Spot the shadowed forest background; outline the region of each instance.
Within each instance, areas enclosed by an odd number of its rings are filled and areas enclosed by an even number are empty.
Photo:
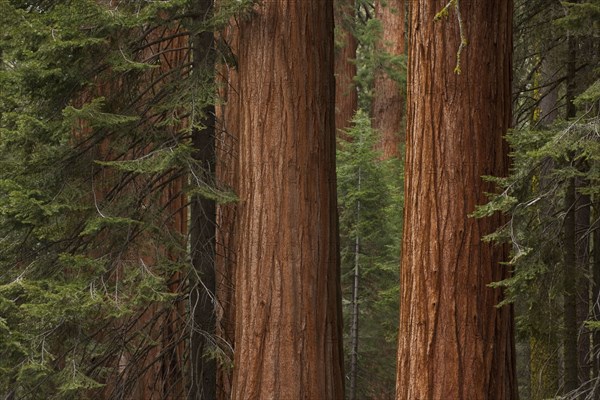
[[[508,0],[171,0],[167,1],[49,0],[0,0],[0,399],[282,399],[600,399],[600,1]]]

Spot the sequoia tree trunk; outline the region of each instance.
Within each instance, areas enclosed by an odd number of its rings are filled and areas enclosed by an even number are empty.
[[[403,247],[401,275],[401,300],[398,359],[397,399],[517,399],[515,371],[512,308],[495,306],[503,299],[502,291],[488,285],[506,278],[509,271],[500,263],[506,259],[507,247],[481,241],[483,237],[501,227],[504,219],[499,215],[480,219],[469,217],[477,205],[486,203],[485,193],[494,191],[493,185],[481,179],[482,175],[505,176],[508,170],[507,145],[503,139],[511,120],[511,63],[512,1],[477,0],[452,3],[448,18],[434,23],[434,17],[447,4],[446,0],[420,1],[411,3],[410,15],[412,30],[410,46],[408,85],[408,116]],[[460,41],[459,19],[468,44],[460,54],[459,74],[455,72]]]
[[[358,95],[354,81],[357,72],[357,68],[355,63],[357,47],[357,41],[352,31],[352,22],[355,16],[355,11],[354,0],[335,0],[335,24],[337,41],[340,45],[336,48],[334,60],[336,81],[335,94],[335,125],[337,135],[348,141],[348,137],[342,131],[350,128],[352,120],[357,109],[358,103]]]
[[[384,70],[380,69],[376,73],[374,81],[374,93],[372,105],[373,121],[373,127],[380,132],[381,138],[377,146],[381,153],[381,159],[400,158],[400,146],[405,140],[402,127],[402,121],[405,114],[405,88]],[[382,29],[382,37],[378,48],[393,56],[399,56],[405,53],[405,5],[404,0],[388,0],[384,2],[377,0],[375,7],[376,17],[381,21]]]
[[[344,398],[341,307],[337,234],[335,158],[333,50],[333,0],[296,1],[282,0],[257,3],[249,20],[240,22],[239,66],[241,127],[240,134],[240,195],[236,276],[236,315],[233,399],[340,399]]]

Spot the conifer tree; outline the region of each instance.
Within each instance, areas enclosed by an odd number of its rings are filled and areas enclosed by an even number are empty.
[[[511,265],[514,269],[514,276],[500,283],[509,295],[507,300],[516,302],[518,338],[530,346],[531,399],[544,399],[562,393],[562,398],[593,398],[597,396],[598,374],[591,371],[590,357],[596,350],[591,347],[590,328],[594,327],[594,310],[588,301],[590,292],[595,303],[596,276],[590,261],[590,217],[587,210],[598,189],[594,164],[595,145],[590,135],[598,126],[598,115],[593,109],[599,98],[592,66],[597,64],[597,55],[586,51],[591,57],[580,58],[569,44],[576,40],[580,49],[593,47],[597,40],[587,35],[599,29],[592,20],[599,10],[597,2],[555,4],[549,9],[547,2],[523,2],[518,4],[515,75],[516,128],[508,136],[513,149],[513,168],[508,178],[496,180],[505,190],[486,207],[488,214],[495,210],[511,211],[510,224],[491,237],[511,242],[513,250]],[[523,384],[523,392],[527,393],[528,385]]]
[[[201,24],[188,23],[188,2],[107,5],[93,1],[28,4],[6,1],[0,3],[3,31],[0,41],[2,56],[0,103],[0,227],[6,244],[1,258],[0,305],[2,322],[0,391],[15,398],[183,398],[190,388],[189,339],[191,331],[189,304],[191,262],[187,244],[187,199],[201,196],[220,201],[236,200],[232,194],[205,177],[206,167],[199,162],[191,141],[193,132],[206,126],[204,108],[214,102],[211,85],[194,78],[189,35],[212,29],[220,23],[217,15]],[[249,2],[232,2],[219,17],[244,9]]]
[[[401,182],[396,182],[399,172],[398,160],[380,161],[380,153],[374,150],[380,134],[372,128],[369,116],[360,109],[353,120],[354,126],[345,133],[351,140],[338,146],[338,187],[343,300],[345,314],[346,368],[350,377],[348,389],[349,398],[385,398],[394,396],[395,377],[394,373],[397,330],[399,240],[401,199],[400,193]]]

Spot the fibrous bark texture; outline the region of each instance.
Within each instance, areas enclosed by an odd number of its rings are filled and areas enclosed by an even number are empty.
[[[236,271],[236,315],[233,399],[343,399],[343,363],[341,351],[341,312],[336,207],[333,57],[333,9],[331,0],[299,1],[298,0],[265,1],[255,7],[252,18],[240,24],[239,65],[241,122],[240,141],[239,234]]]
[[[403,247],[401,275],[401,300],[397,388],[397,399],[516,399],[516,390],[512,328],[512,311],[510,307],[495,308],[502,299],[502,291],[488,286],[507,277],[506,267],[499,264],[506,257],[506,248],[482,241],[482,237],[493,232],[503,224],[499,215],[482,219],[469,218],[477,205],[486,203],[485,192],[494,191],[494,186],[481,179],[483,175],[504,176],[507,172],[507,146],[503,139],[511,119],[511,1],[473,0],[453,4],[461,8],[458,19],[455,6],[450,7],[449,18],[434,23],[434,17],[446,4],[446,0],[424,1],[411,3],[410,15],[412,31],[409,59],[408,92],[408,116]],[[461,15],[468,46],[461,51],[460,74],[454,73],[460,41],[458,20]]]
[[[384,70],[380,69],[376,73],[374,81],[374,93],[372,105],[373,120],[373,127],[380,132],[381,138],[377,147],[381,152],[381,159],[400,158],[400,146],[405,140],[402,127],[402,120],[404,115],[405,99],[405,89]],[[382,37],[378,48],[393,56],[399,56],[405,53],[405,0],[388,0],[384,2],[380,0],[375,3],[376,17],[381,21],[382,29]]]

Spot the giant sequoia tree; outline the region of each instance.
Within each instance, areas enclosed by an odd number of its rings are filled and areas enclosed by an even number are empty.
[[[258,3],[251,17],[240,23],[239,53],[238,57],[241,124],[240,137],[239,235],[236,271],[235,364],[234,362],[233,399],[343,399],[339,272],[336,209],[333,56],[333,9],[331,0],[300,1],[283,0]]]
[[[437,0],[413,2],[410,11],[411,37],[409,58],[408,113],[403,251],[401,278],[401,301],[397,388],[397,399],[509,399],[516,398],[511,309],[494,307],[502,300],[502,292],[487,285],[505,278],[507,273],[501,263],[505,258],[505,248],[481,241],[484,236],[493,232],[503,223],[499,215],[477,220],[469,216],[494,188],[482,179],[483,175],[504,176],[507,172],[507,147],[503,139],[511,120],[511,25],[512,1],[473,0],[466,2]]]
[[[401,151],[399,147],[404,141],[404,136],[402,130],[402,121],[404,117],[405,95],[405,85],[397,80],[385,70],[380,69],[375,72],[374,83],[374,93],[372,103],[373,122],[374,128],[381,132],[381,138],[378,146],[381,150],[383,159],[394,157],[400,158]],[[376,1],[375,6],[376,17],[381,20],[382,30],[382,35],[379,46],[382,51],[389,53],[388,57],[396,57],[404,55],[405,49],[405,2],[400,0],[392,1]],[[395,71],[397,75],[400,71]]]
[[[358,44],[353,32],[353,20],[355,17],[355,0],[335,0],[334,19],[335,25],[336,45],[334,61],[334,68],[336,79],[336,89],[335,99],[336,111],[335,122],[337,135],[344,134],[338,130],[343,130],[349,128],[353,117],[358,105],[358,96],[354,80],[357,70],[355,61],[356,57],[357,45]]]

